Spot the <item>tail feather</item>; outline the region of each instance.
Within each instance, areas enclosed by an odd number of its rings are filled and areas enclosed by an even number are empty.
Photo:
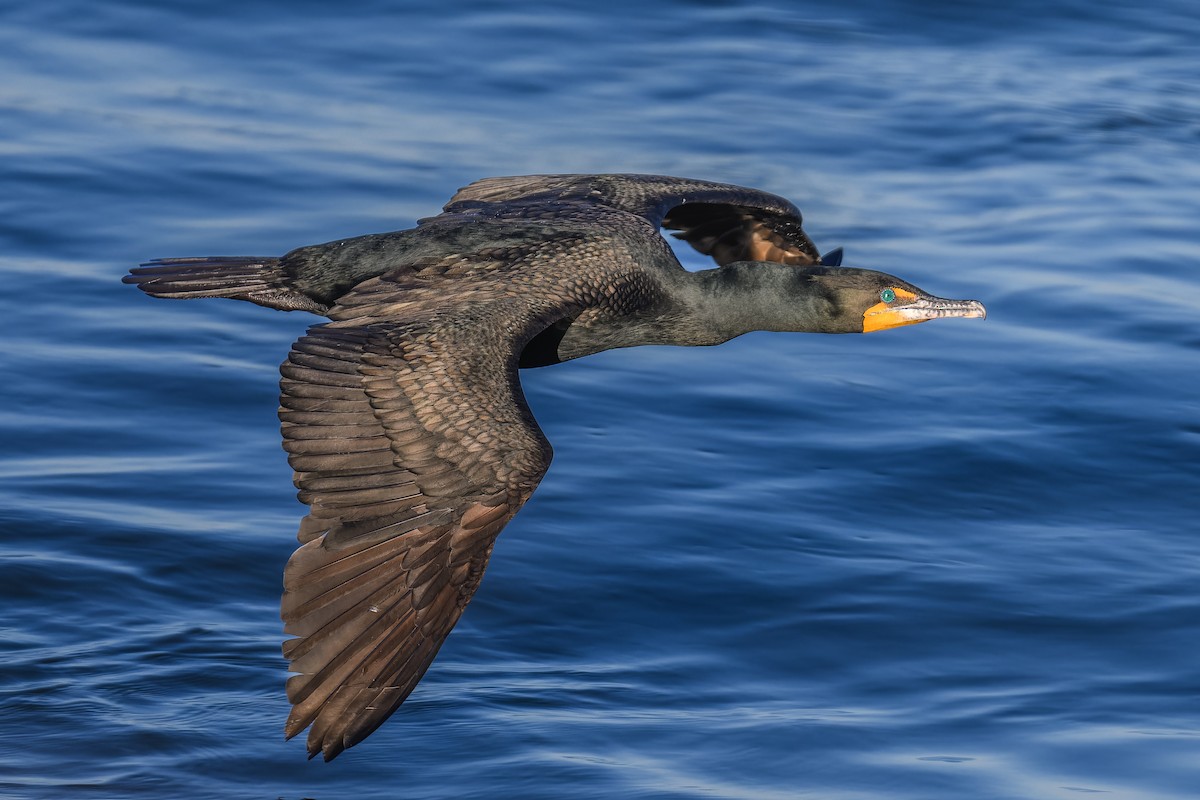
[[[281,310],[302,310],[325,314],[327,307],[289,286],[291,279],[281,267],[281,259],[273,257],[239,257],[217,256],[155,259],[132,269],[122,282],[134,285],[151,296],[175,299],[218,297],[238,299]]]

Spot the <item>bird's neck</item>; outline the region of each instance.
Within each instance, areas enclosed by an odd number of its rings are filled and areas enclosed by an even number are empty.
[[[718,268],[687,274],[687,287],[678,295],[689,304],[693,330],[705,331],[714,341],[695,342],[701,344],[720,343],[752,331],[805,332],[835,332],[827,328],[831,302],[818,283],[802,284],[796,281],[798,267],[766,262],[742,262]],[[678,344],[690,344],[694,342],[682,341]]]
[[[797,291],[796,267],[762,262],[747,262],[698,272],[677,272],[662,278],[658,299],[636,312],[616,314],[595,310],[543,333],[523,355],[522,366],[536,366],[574,359],[606,350],[644,345],[706,346],[719,344],[751,331],[833,332],[825,328],[830,301],[820,291]]]

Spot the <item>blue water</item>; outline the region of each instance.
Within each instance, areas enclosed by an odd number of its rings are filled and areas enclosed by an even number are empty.
[[[938,799],[1197,798],[1200,788],[1200,17],[1193,0],[944,4],[921,0],[861,4],[699,2],[209,3],[58,0],[0,4],[0,376],[0,798],[703,798]],[[750,335],[715,349],[630,349],[523,374],[527,395],[557,453],[543,487],[501,537],[480,592],[411,700],[370,739],[329,764],[305,761],[302,741],[285,742],[279,587],[300,513],[277,431],[277,365],[313,317],[224,301],[157,302],[118,282],[129,265],[161,255],[277,254],[299,245],[402,227],[436,211],[457,186],[486,175],[562,171],[650,171],[754,185],[794,199],[820,247],[846,246],[847,263],[890,270],[938,295],[983,299],[988,321],[951,320],[867,336]]]

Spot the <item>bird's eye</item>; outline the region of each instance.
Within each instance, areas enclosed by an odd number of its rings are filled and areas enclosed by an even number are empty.
[[[896,298],[896,292],[892,289],[888,288],[881,291],[880,296],[881,300],[885,303],[892,303]]]

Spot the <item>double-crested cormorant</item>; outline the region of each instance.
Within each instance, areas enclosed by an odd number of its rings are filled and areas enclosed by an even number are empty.
[[[307,752],[330,759],[370,735],[411,693],[478,586],[495,539],[542,480],[553,454],[523,397],[517,368],[549,365],[614,348],[649,344],[714,345],[753,330],[831,333],[868,332],[944,317],[984,317],[980,302],[937,299],[898,277],[835,265],[841,256],[822,258],[802,229],[799,210],[781,197],[731,185],[647,175],[565,175],[488,178],[461,189],[438,216],[421,220],[416,228],[299,248],[279,258],[229,257],[159,259],[145,264],[123,279],[155,297],[229,297],[283,310],[301,309],[330,317],[298,340],[281,369],[281,429],[301,501],[310,507],[284,575],[285,657],[290,661],[288,738],[310,726]],[[658,232],[662,226],[714,259],[719,268],[687,273]]]

